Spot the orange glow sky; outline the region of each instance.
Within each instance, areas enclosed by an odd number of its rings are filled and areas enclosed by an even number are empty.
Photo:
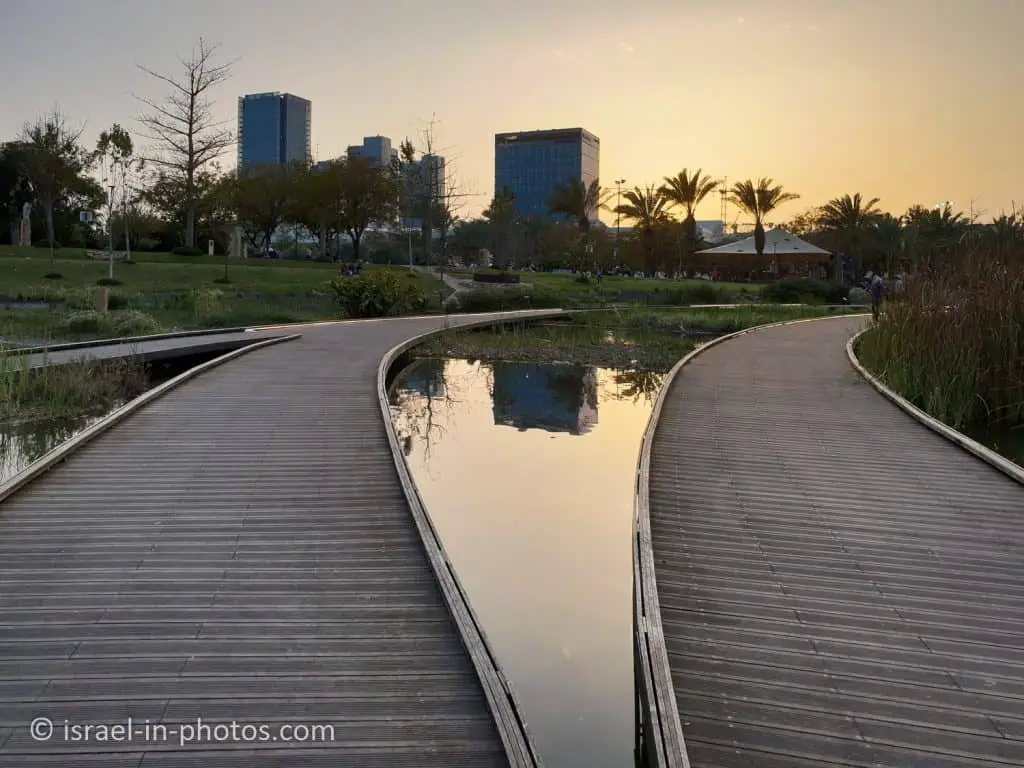
[[[137,1],[11,0],[3,4],[5,39],[0,61],[5,80],[0,108],[0,139],[14,136],[23,122],[57,104],[78,122],[86,121],[88,141],[115,120],[133,128],[138,109],[131,93],[160,94],[134,64],[167,70],[201,35],[221,44],[224,57],[238,59],[234,79],[219,91],[219,116],[234,124],[238,94],[272,90],[290,91],[313,101],[313,143],[318,159],[336,155],[365,135],[414,136],[435,112],[438,145],[459,172],[467,215],[479,212],[493,192],[493,133],[581,125],[601,137],[602,182],[624,177],[629,185],[652,183],[687,166],[732,180],[769,175],[803,198],[779,211],[782,219],[837,195],[856,192],[882,198],[882,207],[900,213],[911,204],[952,200],[960,209],[996,214],[1024,196],[1019,146],[1024,113],[1017,91],[1024,80],[1024,58],[1014,54],[1024,22],[1023,0],[582,0],[361,0]],[[699,212],[701,218],[719,218],[717,197]]]

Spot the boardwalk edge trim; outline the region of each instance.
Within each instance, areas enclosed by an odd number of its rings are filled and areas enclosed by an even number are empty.
[[[788,320],[756,326],[717,337],[695,348],[675,364],[668,374],[659,392],[641,440],[635,488],[633,549],[634,565],[634,652],[636,669],[637,703],[642,719],[641,727],[645,742],[644,749],[651,768],[690,768],[668,657],[657,590],[650,518],[650,495],[649,480],[652,443],[668,393],[688,363],[711,348],[747,334],[767,329],[802,323],[867,316],[862,313],[842,313],[819,317]]]
[[[60,343],[31,347],[22,347],[6,348],[5,353],[12,355],[44,355],[48,353],[117,345],[132,345],[137,343],[204,336],[233,335],[246,332],[250,332],[255,329],[243,327],[189,330],[139,336],[112,338]]]
[[[70,439],[60,444],[33,462],[0,486],[0,512],[3,501],[44,474],[55,465],[68,459],[73,453],[135,412],[179,386],[209,370],[238,357],[264,347],[301,338],[301,333],[261,340],[232,351],[189,369],[126,403]]]
[[[514,686],[503,672],[479,620],[444,548],[440,537],[419,494],[400,443],[391,412],[387,383],[388,373],[403,354],[432,336],[449,330],[478,328],[513,321],[570,316],[565,310],[528,310],[523,312],[503,313],[489,313],[467,322],[453,322],[446,315],[440,327],[420,333],[400,343],[388,351],[380,361],[377,374],[377,394],[385,429],[399,480],[428,558],[464,645],[475,668],[508,758],[513,768],[543,768],[543,762],[533,742]]]
[[[856,354],[855,345],[860,338],[872,328],[863,329],[849,339],[846,345],[847,356],[852,366],[872,387],[915,420],[1006,475],[1017,482],[1024,485],[1024,469],[1015,463],[937,419],[919,408],[890,388],[880,379],[873,374],[861,363]]]

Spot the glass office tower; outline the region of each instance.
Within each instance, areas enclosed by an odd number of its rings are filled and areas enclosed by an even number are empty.
[[[571,181],[582,182],[587,185],[599,177],[600,144],[598,137],[581,128],[502,133],[495,135],[495,195],[507,187],[515,196],[516,215],[548,215],[547,202],[558,185]]]
[[[238,167],[298,162],[309,165],[312,159],[311,134],[311,101],[286,93],[271,92],[241,96],[238,101]]]

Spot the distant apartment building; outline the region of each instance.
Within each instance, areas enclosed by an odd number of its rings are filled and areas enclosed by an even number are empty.
[[[433,154],[428,154],[413,162],[401,164],[401,177],[407,199],[412,207],[402,216],[401,227],[408,229],[422,229],[423,221],[415,212],[416,208],[422,209],[425,200],[432,200],[436,204],[445,201],[448,193],[446,178],[446,162],[444,157]]]
[[[588,185],[599,176],[600,142],[596,136],[581,128],[513,132],[495,134],[495,195],[508,188],[515,196],[515,208],[517,215],[548,215],[548,201],[558,186],[570,181],[581,182]],[[595,221],[599,212],[595,210],[592,215]]]
[[[311,121],[311,102],[292,94],[276,92],[244,95],[238,99],[238,168],[270,164],[286,164],[296,162],[308,165],[312,162]]]
[[[392,147],[391,138],[383,136],[364,137],[362,144],[349,146],[346,153],[349,158],[364,158],[369,160],[377,167],[387,167],[398,158],[398,150]]]

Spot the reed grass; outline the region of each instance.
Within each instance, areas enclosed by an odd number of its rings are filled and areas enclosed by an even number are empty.
[[[906,399],[953,428],[970,433],[1024,425],[1024,253],[1006,254],[986,245],[971,245],[960,248],[944,261],[910,278],[900,296],[886,303],[880,322],[860,339],[856,352],[865,366]]]
[[[105,409],[139,395],[147,389],[147,376],[144,363],[137,357],[108,360],[82,359],[71,363],[30,368],[30,356],[14,354],[8,349],[0,348],[0,426],[38,420],[73,417],[101,409]]]
[[[460,357],[469,359],[544,362],[558,361],[612,368],[625,367],[665,372],[700,342],[712,337],[766,323],[828,315],[833,311],[814,307],[785,307],[764,305],[729,309],[688,309],[620,308],[575,314],[569,322],[513,323],[483,330],[454,330],[432,337],[414,351],[415,355],[425,357]]]

